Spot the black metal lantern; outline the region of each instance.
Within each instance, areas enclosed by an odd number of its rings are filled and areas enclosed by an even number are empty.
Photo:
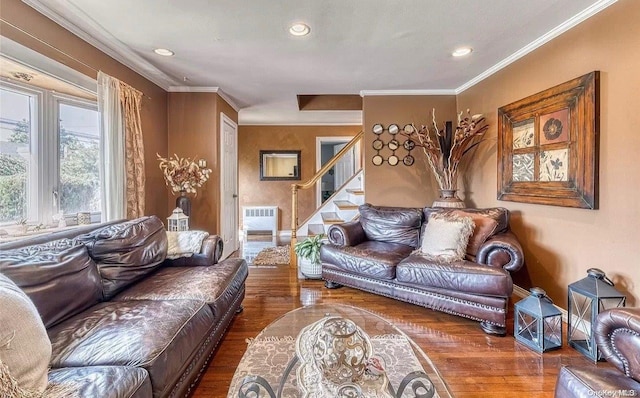
[[[602,359],[595,340],[594,331],[594,323],[598,314],[605,310],[625,306],[626,297],[614,288],[614,283],[607,277],[603,271],[597,268],[592,268],[587,271],[588,277],[568,285],[568,344],[595,362]]]
[[[514,306],[514,333],[516,340],[531,349],[540,353],[560,348],[562,347],[562,316],[560,310],[553,305],[553,301],[548,297],[543,289],[535,287],[530,290],[531,294],[530,296],[518,302]]]

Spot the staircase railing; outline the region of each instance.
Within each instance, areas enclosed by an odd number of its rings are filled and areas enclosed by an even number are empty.
[[[311,188],[332,168],[333,168],[340,159],[360,142],[364,136],[364,131],[361,131],[325,164],[321,167],[311,179],[303,183],[295,183],[291,185],[292,195],[291,229],[290,258],[290,267],[297,267],[297,258],[295,254],[294,247],[297,242],[297,230],[299,226],[298,221],[298,191]],[[359,162],[362,163],[362,156],[360,156]]]

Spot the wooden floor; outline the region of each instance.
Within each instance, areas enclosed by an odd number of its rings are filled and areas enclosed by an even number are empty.
[[[236,316],[194,393],[193,398],[226,397],[228,388],[236,367],[246,348],[246,339],[254,337],[266,326],[284,313],[301,306],[317,303],[345,303],[366,309],[382,316],[402,330],[416,342],[431,359],[440,372],[455,397],[553,397],[557,373],[562,365],[596,366],[576,351],[568,347],[540,355],[525,348],[515,341],[512,334],[513,322],[510,322],[509,335],[503,338],[490,336],[482,332],[477,322],[437,312],[414,305],[344,287],[339,289],[331,290],[324,288],[322,281],[304,280],[298,281],[295,271],[291,273],[288,266],[263,267],[251,266],[246,286],[247,294],[244,303],[244,312]]]

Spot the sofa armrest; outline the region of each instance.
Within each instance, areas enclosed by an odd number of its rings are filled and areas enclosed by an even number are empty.
[[[501,267],[510,272],[514,272],[520,269],[523,265],[524,261],[524,257],[521,245],[514,234],[509,231],[491,236],[485,243],[480,246],[476,259],[477,263]]]
[[[207,266],[217,264],[223,252],[223,240],[217,235],[210,235],[203,240],[199,254],[198,252],[189,257],[182,257],[174,259],[169,259],[165,260],[165,264],[171,266]]]
[[[360,222],[358,220],[340,224],[334,224],[329,227],[327,232],[327,236],[330,243],[341,246],[355,246],[366,240],[366,236]]]
[[[598,315],[594,330],[594,336],[597,344],[602,353],[603,357],[627,376],[635,380],[640,382],[640,357],[637,352],[640,352],[640,308],[617,308],[604,311]]]

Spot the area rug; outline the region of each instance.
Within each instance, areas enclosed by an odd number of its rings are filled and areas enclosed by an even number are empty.
[[[276,247],[272,247],[266,248],[260,251],[253,260],[251,264],[258,265],[280,265],[289,264],[290,258],[289,254],[290,250],[290,246],[278,246]]]

